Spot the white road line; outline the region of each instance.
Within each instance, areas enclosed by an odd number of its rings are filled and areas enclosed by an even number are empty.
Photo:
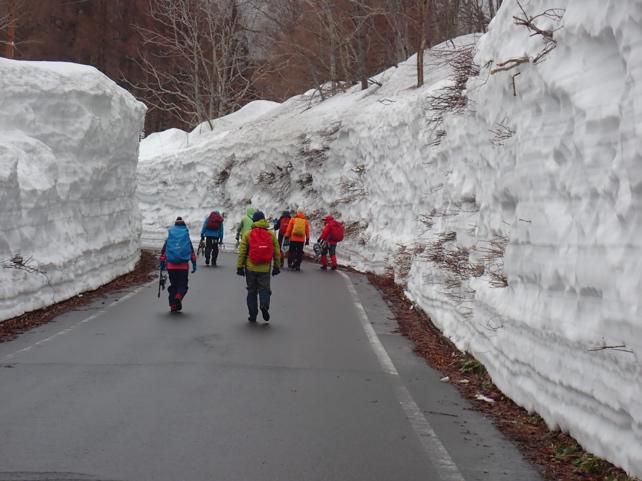
[[[362,325],[371,346],[383,370],[387,373],[397,378],[398,384],[395,390],[397,399],[430,460],[437,471],[441,481],[466,481],[443,444],[406,387],[401,381],[399,373],[372,326],[352,281],[346,273],[338,271],[346,281],[347,287],[352,297]]]
[[[4,356],[1,361],[9,360],[22,353],[29,351],[35,347],[48,342],[56,338],[67,334],[79,326],[87,323],[99,317],[109,310],[112,306],[119,304],[133,297],[151,284],[158,281],[154,280],[144,284],[128,294],[119,299],[118,302],[113,302],[98,312],[93,314],[90,316],[46,338],[40,340],[26,347]]]

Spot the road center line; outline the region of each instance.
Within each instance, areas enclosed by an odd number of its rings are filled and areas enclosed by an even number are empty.
[[[2,359],[2,361],[7,361],[20,354],[29,351],[35,347],[48,342],[56,338],[67,334],[79,326],[87,323],[101,316],[111,308],[133,297],[146,287],[158,281],[154,280],[140,286],[133,291],[120,298],[117,302],[113,302],[96,313],[95,313],[48,337],[40,340],[28,346],[6,355]]]
[[[406,386],[401,382],[399,373],[374,329],[361,302],[355,287],[349,276],[343,272],[339,272],[344,278],[359,316],[360,321],[370,344],[384,372],[396,377],[398,381],[395,391],[396,397],[412,427],[419,439],[424,450],[437,471],[441,481],[466,481],[436,433],[413,398]]]

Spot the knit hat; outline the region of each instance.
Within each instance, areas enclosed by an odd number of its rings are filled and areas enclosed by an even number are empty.
[[[185,225],[185,223],[181,216],[179,216],[176,218],[175,225]]]
[[[259,220],[265,219],[265,216],[263,212],[258,210],[256,211],[255,211],[252,217],[252,220],[255,222]]]

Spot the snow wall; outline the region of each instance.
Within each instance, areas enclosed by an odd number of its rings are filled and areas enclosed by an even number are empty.
[[[414,59],[382,73],[365,93],[355,88],[321,102],[313,90],[279,105],[263,105],[260,115],[237,113],[233,125],[219,121],[211,131],[161,133],[140,145],[139,195],[144,217],[144,242],[157,244],[176,215],[186,216],[196,237],[206,212],[216,207],[228,213],[227,237],[231,242],[235,225],[248,203],[276,216],[284,208],[300,208],[310,215],[318,236],[321,216],[330,211],[345,221],[349,236],[339,247],[339,260],[364,270],[382,272],[391,269],[408,294],[458,346],[481,360],[500,389],[526,409],[536,411],[552,426],[570,432],[586,448],[637,475],[642,475],[642,386],[640,368],[642,348],[642,3],[637,0],[533,0],[523,3],[531,16],[556,8],[536,20],[538,28],[554,30],[555,46],[512,21],[522,15],[514,1],[505,3],[474,51],[479,73],[468,81],[466,91],[455,88],[453,65],[464,47],[478,40],[469,36],[437,47],[426,55],[426,86],[414,89]],[[440,121],[439,108],[446,94],[451,106]],[[458,103],[464,93],[469,104]]]
[[[0,58],[0,211],[0,321],[67,299],[81,292],[96,288],[133,269],[140,256],[141,217],[135,195],[139,140],[143,127],[145,107],[95,68],[67,63],[14,61]],[[30,272],[10,261],[18,254],[22,256]]]

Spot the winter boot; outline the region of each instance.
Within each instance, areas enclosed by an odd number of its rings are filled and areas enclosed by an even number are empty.
[[[327,266],[328,262],[327,261],[327,257],[326,255],[322,255],[320,261],[321,259],[321,270],[327,270]]]
[[[269,312],[268,308],[263,307],[261,310],[262,316],[265,322],[269,322],[270,318]]]
[[[176,294],[175,299],[176,312],[177,311],[181,311],[182,309],[182,300],[183,296],[180,294]]]
[[[337,268],[337,262],[336,255],[332,255],[334,256],[331,256],[331,268],[332,270],[336,270]]]

